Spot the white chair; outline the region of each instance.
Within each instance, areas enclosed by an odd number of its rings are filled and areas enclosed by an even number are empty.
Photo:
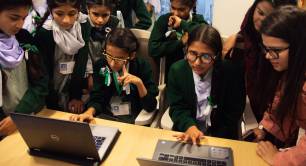
[[[160,125],[162,129],[171,130],[172,130],[173,124],[173,122],[169,114],[170,107],[168,107],[168,108],[163,115],[161,119],[161,123]]]
[[[160,74],[160,68],[156,63],[153,58],[149,56],[148,47],[148,43],[150,35],[150,32],[145,30],[137,29],[131,29],[131,30],[137,38],[140,45],[140,46],[137,52],[137,56],[139,56],[146,60],[150,65],[152,69],[153,73],[153,78],[155,82],[158,86],[159,92],[158,96],[156,97],[157,101],[157,106],[156,110],[152,112],[148,112],[144,110],[141,111],[135,120],[135,124],[138,125],[150,125],[153,121],[156,114],[161,107],[162,104],[164,99],[164,91],[165,87],[164,82],[164,75]],[[157,127],[157,125],[151,125],[151,127]],[[161,59],[161,64],[164,63]]]
[[[247,96],[246,100],[246,104],[242,119],[241,126],[241,130],[242,136],[248,131],[250,130],[258,127],[258,123],[252,111],[250,104],[249,98]]]

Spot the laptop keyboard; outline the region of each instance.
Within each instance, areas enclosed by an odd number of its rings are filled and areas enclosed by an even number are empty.
[[[179,164],[199,166],[225,166],[227,165],[225,161],[214,160],[208,159],[194,158],[190,157],[186,157],[174,154],[172,154],[160,153],[158,157],[159,162],[160,161],[164,161],[172,163]]]
[[[105,137],[95,136],[93,136],[93,138],[95,142],[96,148],[97,150],[100,149],[100,148],[103,143],[105,139]]]

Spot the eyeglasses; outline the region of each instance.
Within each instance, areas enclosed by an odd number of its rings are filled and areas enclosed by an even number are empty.
[[[191,62],[195,62],[199,57],[201,61],[201,62],[206,64],[210,64],[215,58],[216,56],[208,54],[209,53],[199,53],[195,51],[189,50],[187,53],[187,59]]]
[[[265,52],[262,52],[266,55],[268,52],[269,54],[270,55],[272,59],[279,59],[279,54],[284,51],[290,48],[288,47],[290,46],[283,48],[266,48],[265,46],[261,46],[263,47],[263,51]]]
[[[123,58],[119,58],[113,57],[113,56],[109,54],[104,50],[102,53],[106,58],[108,61],[114,61],[115,64],[119,64],[122,65],[126,63],[130,58],[129,57],[124,59]]]

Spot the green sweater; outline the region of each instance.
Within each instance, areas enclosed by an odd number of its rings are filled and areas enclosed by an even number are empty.
[[[82,93],[82,79],[84,78],[85,74],[88,57],[89,50],[88,43],[90,36],[90,24],[88,21],[84,23],[81,23],[82,33],[83,40],[85,41],[85,46],[79,50],[79,51],[75,56],[74,61],[75,59],[75,64],[73,72],[71,76],[71,82],[69,88],[68,88],[70,99],[81,99]],[[43,56],[46,68],[50,79],[49,84],[49,97],[52,96],[51,98],[55,97],[56,93],[54,89],[53,83],[54,63],[54,55],[56,43],[55,43],[52,30],[48,30],[44,28],[40,28],[35,36],[35,40],[36,44],[39,48]],[[57,101],[52,102],[53,103]]]
[[[171,65],[172,64],[178,60],[183,59],[184,55],[184,54],[183,50],[184,46],[181,40],[170,38],[166,38],[165,34],[168,30],[168,23],[169,17],[172,15],[169,13],[159,17],[157,21],[155,22],[149,41],[148,47],[150,56],[157,58],[161,57],[166,56],[166,67],[167,65],[166,74],[168,70],[168,69]],[[181,21],[181,23],[180,27],[176,30],[180,32],[182,31],[190,33],[196,26],[203,23],[206,24],[206,22],[204,19],[202,15],[193,15],[192,21],[188,22],[184,20]]]
[[[151,69],[149,63],[137,57],[137,58],[129,62],[129,73],[130,73],[140,78],[143,82],[147,90],[147,95],[142,98],[139,97],[139,94],[136,86],[130,83],[130,88],[131,90],[129,95],[125,95],[124,90],[121,95],[123,101],[127,101],[131,102],[131,115],[113,117],[118,119],[117,120],[129,123],[133,123],[136,118],[141,110],[144,109],[149,112],[155,110],[157,102],[155,97],[157,96],[158,90],[156,85],[153,80],[152,70]],[[118,95],[116,89],[113,78],[109,87],[105,85],[105,76],[99,73],[101,68],[108,66],[106,59],[100,59],[94,66],[94,71],[93,75],[94,85],[92,92],[91,92],[89,101],[86,106],[87,108],[94,107],[96,111],[96,115],[103,114],[107,115],[112,117],[112,114],[110,110],[110,100],[112,96]]]
[[[238,124],[244,110],[245,102],[245,92],[243,72],[242,67],[235,65],[229,61],[224,61],[214,67],[212,78],[212,90],[211,94],[214,103],[218,107],[212,112],[211,117],[212,125],[208,132],[213,136],[236,139],[238,138]],[[197,103],[197,98],[195,90],[195,87],[192,70],[187,61],[185,60],[180,60],[171,66],[168,79],[167,88],[167,98],[170,105],[170,116],[174,124],[173,129],[175,130],[184,132],[193,125],[198,125],[196,121]]]
[[[124,19],[125,27],[129,28],[146,29],[150,28],[150,27],[152,23],[150,15],[148,12],[144,3],[143,0],[120,0],[119,10],[121,11]],[[133,26],[132,17],[132,11],[134,11],[136,15],[136,16],[139,21]],[[114,12],[116,12],[116,10],[112,11]],[[116,15],[115,13],[113,14]]]
[[[28,73],[29,86],[27,90],[22,98],[20,102],[16,107],[15,112],[28,114],[33,112],[37,112],[41,110],[44,105],[45,101],[45,97],[48,93],[48,77],[49,76],[45,75],[38,79],[34,80],[30,78]],[[31,35],[25,30],[20,30],[16,35],[16,37],[19,43],[28,44],[34,44],[34,42]],[[29,59],[27,62],[27,69],[29,66],[29,64],[32,64]],[[41,67],[43,63],[41,60]]]

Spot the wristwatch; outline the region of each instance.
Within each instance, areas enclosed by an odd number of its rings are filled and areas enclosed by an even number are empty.
[[[258,129],[263,130],[264,128],[265,127],[261,124],[259,124]]]

